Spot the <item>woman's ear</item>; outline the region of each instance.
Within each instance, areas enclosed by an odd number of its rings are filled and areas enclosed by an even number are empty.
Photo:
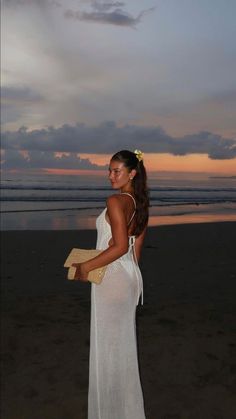
[[[130,177],[132,180],[135,176],[137,172],[135,169],[132,169],[130,173]]]

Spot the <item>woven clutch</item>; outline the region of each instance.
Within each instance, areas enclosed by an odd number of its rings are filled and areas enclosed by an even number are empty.
[[[74,280],[74,277],[76,272],[76,268],[72,266],[70,266],[74,263],[82,263],[94,258],[99,255],[102,251],[103,250],[91,249],[87,249],[73,248],[67,258],[63,266],[69,268],[67,276],[68,281],[69,280]],[[106,270],[106,266],[105,266],[93,270],[89,272],[88,279],[91,282],[93,282],[97,284],[100,284],[104,276]]]

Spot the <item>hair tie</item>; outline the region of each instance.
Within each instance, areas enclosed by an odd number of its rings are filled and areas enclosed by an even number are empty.
[[[134,152],[134,153],[139,161],[139,162],[143,160],[143,154],[141,150],[137,150],[137,148]]]

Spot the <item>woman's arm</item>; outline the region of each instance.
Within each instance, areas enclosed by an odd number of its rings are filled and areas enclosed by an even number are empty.
[[[75,280],[76,279],[86,280],[89,272],[90,271],[103,266],[107,265],[120,257],[128,251],[128,236],[126,219],[125,215],[125,211],[124,202],[119,195],[111,195],[107,200],[107,211],[109,218],[111,227],[112,235],[112,244],[105,250],[101,254],[90,260],[81,264],[73,264],[77,269],[75,276]]]

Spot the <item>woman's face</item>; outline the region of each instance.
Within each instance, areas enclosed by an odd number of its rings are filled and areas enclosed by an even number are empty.
[[[129,189],[131,185],[132,175],[133,171],[129,172],[127,167],[124,166],[124,163],[118,161],[112,160],[110,161],[109,172],[109,179],[111,183],[112,188],[115,189],[120,189],[122,190]]]

